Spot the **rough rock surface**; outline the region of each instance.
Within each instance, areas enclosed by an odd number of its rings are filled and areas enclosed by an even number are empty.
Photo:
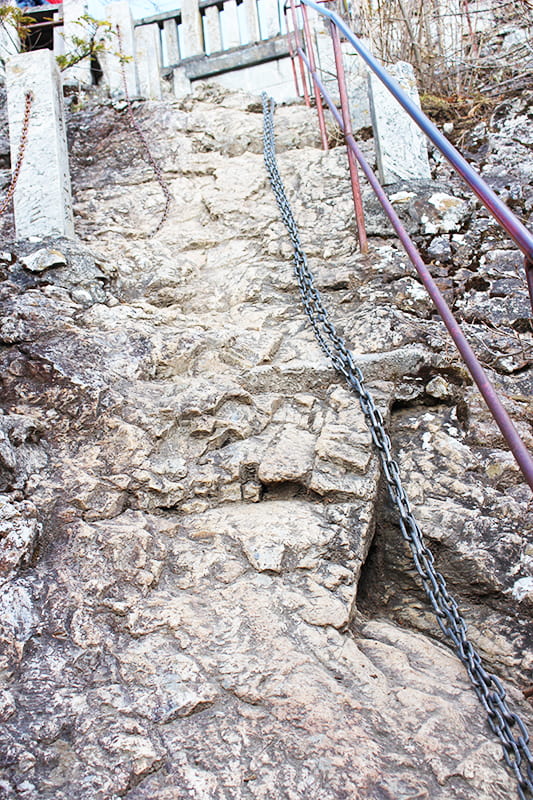
[[[121,116],[110,106],[92,104],[69,116],[77,241],[17,242],[0,264],[1,329],[0,504],[0,638],[1,797],[52,800],[201,800],[377,798],[451,800],[509,798],[515,787],[462,667],[437,632],[380,483],[378,465],[361,412],[316,345],[298,303],[288,246],[260,156],[262,121],[257,100],[208,88],[180,103],[146,103],[135,107],[175,196],[169,222],[150,240],[162,206],[161,194]],[[438,563],[468,615],[470,631],[489,666],[503,678],[514,707],[532,721],[520,691],[531,679],[531,502],[527,489],[398,245],[377,222],[368,258],[357,254],[344,152],[319,150],[313,113],[294,105],[277,113],[279,160],[320,290],[359,359],[370,387],[388,420],[410,494]],[[494,375],[525,438],[531,444],[531,335],[516,254],[498,235],[434,159],[437,184],[426,189],[395,186],[403,210]],[[435,215],[424,222],[415,215],[417,202]]]

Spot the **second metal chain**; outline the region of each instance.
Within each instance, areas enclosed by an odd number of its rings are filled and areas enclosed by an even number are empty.
[[[263,92],[264,138],[264,159],[274,194],[293,247],[294,266],[304,307],[320,346],[357,396],[379,455],[390,498],[397,510],[401,532],[411,551],[414,563],[441,630],[452,642],[459,658],[465,666],[473,686],[487,713],[489,726],[501,741],[505,761],[515,774],[519,800],[533,800],[533,756],[529,747],[529,734],[521,718],[509,709],[504,688],[498,678],[485,670],[480,656],[468,639],[466,624],[459,611],[457,603],[448,591],[444,577],[435,569],[433,555],[426,545],[402,484],[398,465],[392,455],[392,446],[382,415],[365,385],[363,376],[344,340],[337,333],[314,283],[301,242],[298,229],[277,167],[273,115],[275,102]]]
[[[28,91],[25,96],[25,108],[17,159],[15,167],[13,171],[7,194],[5,198],[0,205],[0,216],[4,213],[8,207],[13,197],[24,158],[28,132],[30,116],[33,99],[32,93]]]

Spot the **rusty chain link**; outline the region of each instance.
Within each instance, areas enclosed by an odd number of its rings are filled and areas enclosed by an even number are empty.
[[[365,385],[363,376],[344,340],[337,333],[314,283],[301,242],[299,232],[278,169],[276,159],[273,114],[276,103],[263,92],[264,138],[264,159],[274,194],[293,247],[294,267],[304,308],[321,348],[330,359],[334,367],[345,379],[357,396],[379,455],[390,498],[397,509],[402,536],[410,548],[415,566],[442,632],[452,641],[457,655],[466,668],[474,689],[487,713],[489,726],[499,738],[503,748],[504,759],[516,776],[519,800],[533,800],[533,756],[529,747],[529,734],[520,716],[511,711],[506,700],[506,693],[499,679],[485,670],[480,656],[467,637],[467,628],[456,601],[448,592],[444,577],[435,568],[433,555],[426,545],[401,480],[398,463],[393,459],[391,440],[386,430],[383,417]]]
[[[167,220],[173,198],[169,188],[163,176],[161,168],[155,159],[152,154],[146,137],[139,124],[135,118],[127,84],[126,74],[124,64],[124,56],[122,44],[122,38],[119,25],[117,25],[116,29],[118,41],[121,70],[123,85],[129,120],[132,127],[136,133],[143,147],[148,161],[152,167],[165,198],[165,206],[160,220],[157,226],[149,235],[151,237],[155,236],[161,229]]]
[[[23,161],[27,139],[33,95],[31,91],[27,91],[25,95],[25,108],[17,159],[12,175],[9,188],[6,196],[0,205],[0,216],[4,213],[8,207],[13,197]]]

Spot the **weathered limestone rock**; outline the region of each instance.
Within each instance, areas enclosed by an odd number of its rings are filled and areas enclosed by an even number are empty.
[[[427,150],[426,137],[374,73],[369,72],[369,92],[371,113],[380,181],[386,185],[405,179],[416,179],[427,180],[431,178]],[[406,62],[399,62],[389,68],[389,72],[395,77],[402,88],[416,104],[420,106],[413,67]]]
[[[181,102],[140,104],[134,113],[148,134],[176,200],[167,224],[155,238],[145,238],[162,206],[161,193],[123,119],[109,106],[89,105],[71,116],[72,169],[81,242],[20,243],[0,265],[0,395],[4,412],[0,417],[0,486],[17,541],[9,540],[10,577],[0,592],[0,744],[5,764],[0,795],[43,800],[247,798],[317,800],[364,797],[504,800],[513,795],[514,784],[461,664],[439,637],[381,488],[378,464],[362,413],[316,344],[298,304],[289,248],[263,169],[258,99],[204,87]],[[293,106],[278,109],[278,158],[318,287],[357,357],[384,417],[391,420],[393,446],[439,566],[465,608],[472,637],[504,681],[514,707],[532,721],[520,692],[531,664],[528,578],[531,565],[526,489],[457,360],[446,347],[444,334],[403,255],[382,233],[365,258],[356,252],[345,153],[319,150],[313,110]],[[417,225],[417,236],[447,241],[456,271],[448,278],[473,335],[480,333],[481,277],[494,289],[513,274],[512,252],[503,250],[475,266],[466,235],[444,225],[436,236]],[[497,373],[528,436],[531,368],[527,363],[515,374]],[[62,252],[67,263],[33,271],[41,250]],[[450,183],[448,196],[462,201],[460,190]],[[511,359],[516,339],[501,348]],[[103,143],[93,161],[95,139]]]
[[[12,56],[7,63],[6,73],[12,165],[16,164],[23,123],[26,93],[31,92],[33,97],[24,158],[14,195],[15,225],[18,238],[26,238],[33,236],[74,236],[71,190],[60,75],[52,53],[46,49]]]

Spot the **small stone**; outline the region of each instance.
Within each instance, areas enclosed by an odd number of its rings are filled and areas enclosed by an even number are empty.
[[[42,248],[22,258],[21,262],[25,268],[35,273],[39,273],[51,268],[55,268],[67,265],[67,260],[63,253],[57,250]]]
[[[452,393],[450,384],[441,376],[437,376],[429,381],[426,387],[426,393],[432,397],[439,399],[446,399],[450,397]]]

